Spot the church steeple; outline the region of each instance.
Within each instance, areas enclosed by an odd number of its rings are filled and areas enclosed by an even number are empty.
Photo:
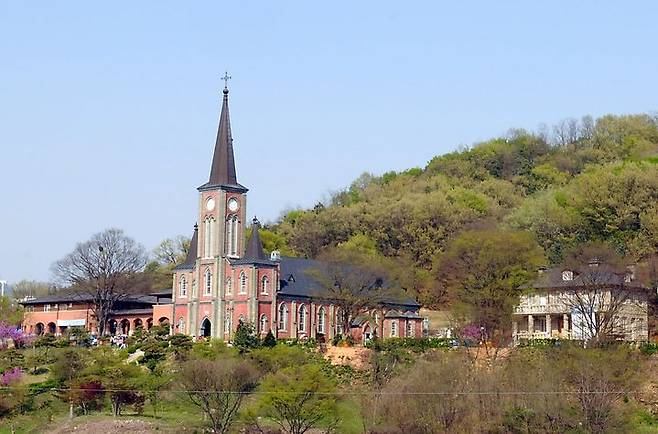
[[[252,232],[247,245],[243,260],[265,260],[269,259],[263,250],[263,248],[259,233],[260,223],[255,216],[252,222]]]
[[[226,84],[223,90],[223,100],[218,130],[212,163],[208,185],[238,185],[235,166],[233,146],[229,113],[228,98],[229,91]],[[225,75],[224,79],[228,80],[229,76]]]

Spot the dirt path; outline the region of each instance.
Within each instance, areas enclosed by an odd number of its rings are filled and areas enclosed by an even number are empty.
[[[108,416],[108,418],[93,420],[86,420],[83,418],[77,418],[67,422],[57,427],[53,427],[46,432],[54,434],[66,434],[70,433],[83,434],[96,434],[100,433],[104,434],[123,433],[128,432],[132,434],[148,434],[158,432],[168,432],[161,429],[163,428],[157,426],[151,422],[133,418],[119,418],[115,419]]]

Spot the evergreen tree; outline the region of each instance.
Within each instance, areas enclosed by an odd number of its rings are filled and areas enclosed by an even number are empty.
[[[273,334],[271,330],[269,330],[267,334],[263,340],[262,345],[263,347],[272,348],[276,346],[276,339]]]
[[[260,343],[255,331],[253,324],[240,321],[235,334],[233,343],[236,348],[242,353],[250,349],[257,348]]]

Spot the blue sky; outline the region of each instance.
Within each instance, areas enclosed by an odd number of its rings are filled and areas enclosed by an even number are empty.
[[[0,2],[0,279],[49,279],[49,265],[92,234],[109,227],[119,227],[150,249],[166,237],[190,233],[196,219],[197,187],[207,180],[219,113],[223,71],[230,70],[231,110],[238,180],[249,188],[249,213],[270,222],[288,208],[310,206],[367,170],[374,173],[425,165],[433,156],[504,133],[510,127],[536,128],[542,122],[551,124],[570,116],[645,112],[658,110],[657,3],[588,1],[514,2],[340,2],[218,2],[91,2],[87,1]]]

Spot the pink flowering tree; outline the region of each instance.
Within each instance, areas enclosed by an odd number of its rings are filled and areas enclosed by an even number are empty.
[[[478,345],[482,342],[483,338],[483,333],[482,328],[474,324],[470,324],[463,327],[460,332],[460,337],[464,345],[471,347]]]
[[[6,371],[0,377],[0,386],[7,387],[12,385],[16,383],[21,380],[22,375],[22,371],[19,367],[15,367]]]
[[[28,339],[22,330],[13,325],[7,323],[3,321],[0,321],[0,349],[8,348],[9,341],[12,341],[16,348],[21,348],[26,344]]]

